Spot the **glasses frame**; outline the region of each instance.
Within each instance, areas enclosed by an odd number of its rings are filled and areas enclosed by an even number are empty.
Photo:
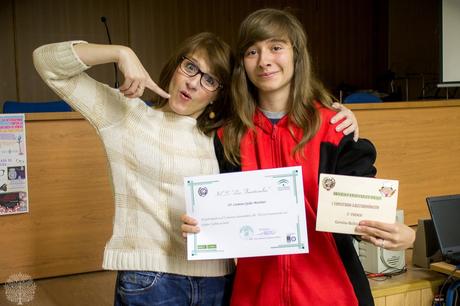
[[[209,74],[202,71],[201,70],[195,62],[189,58],[185,56],[181,56],[181,61],[179,65],[179,69],[187,76],[191,78],[194,77],[199,74],[200,76],[200,86],[204,89],[209,92],[215,92],[218,90],[223,88],[223,85],[213,76]],[[213,90],[206,88],[203,84],[203,76],[205,75],[209,76],[218,82],[218,86]],[[197,72],[193,74],[191,74],[183,69],[182,65],[183,65],[186,60],[196,66],[197,70]]]

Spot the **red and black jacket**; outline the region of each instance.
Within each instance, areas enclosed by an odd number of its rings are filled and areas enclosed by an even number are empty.
[[[301,139],[303,131],[290,122],[287,115],[274,125],[259,109],[254,116],[255,130],[247,131],[240,143],[241,167],[235,167],[225,160],[221,141],[222,129],[218,133],[219,137],[215,137],[215,148],[221,172],[229,172],[295,166],[302,165],[309,246],[309,253],[296,255],[257,257],[239,259],[232,296],[232,304],[237,306],[274,305],[374,305],[368,281],[352,243],[353,236],[315,231],[319,173],[325,173],[373,177],[376,173],[375,166],[376,152],[373,144],[364,139],[354,142],[351,135],[346,136],[335,131],[335,126],[329,123],[335,111],[320,107],[321,123],[319,131],[303,148],[303,155],[293,155],[293,148]]]

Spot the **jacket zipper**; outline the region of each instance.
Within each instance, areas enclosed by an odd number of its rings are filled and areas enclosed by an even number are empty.
[[[281,167],[281,159],[279,149],[279,138],[278,131],[279,129],[277,125],[273,125],[271,136],[272,152],[272,158],[274,163],[274,167],[279,168],[277,167]]]
[[[282,289],[281,304],[286,306],[290,305],[289,300],[289,270],[288,268],[289,260],[288,256],[281,255],[280,262],[281,260],[282,271],[281,275],[282,280],[281,287]],[[279,141],[280,141],[278,132],[279,128],[275,123],[272,128],[271,139],[272,153],[272,157],[274,164],[275,168],[281,167],[281,159],[279,147],[280,146]]]

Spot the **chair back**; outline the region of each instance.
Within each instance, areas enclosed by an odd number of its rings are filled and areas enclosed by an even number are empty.
[[[52,112],[69,112],[73,109],[63,100],[58,101],[42,102],[28,102],[10,101],[6,101],[3,105],[3,113],[29,113]]]
[[[346,97],[343,103],[365,103],[382,102],[382,100],[377,96],[371,93],[363,92],[355,92],[357,93],[353,93]]]

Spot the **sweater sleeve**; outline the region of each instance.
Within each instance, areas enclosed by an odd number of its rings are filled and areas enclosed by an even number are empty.
[[[98,129],[101,129],[112,125],[123,119],[127,111],[129,103],[129,99],[124,97],[118,90],[111,88],[107,85],[99,82],[87,75],[84,71],[90,68],[79,59],[73,48],[74,44],[87,43],[83,41],[70,41],[45,45],[38,48],[33,52],[33,59],[36,70],[48,86],[60,97],[68,103],[76,110],[82,114],[90,123]]]

